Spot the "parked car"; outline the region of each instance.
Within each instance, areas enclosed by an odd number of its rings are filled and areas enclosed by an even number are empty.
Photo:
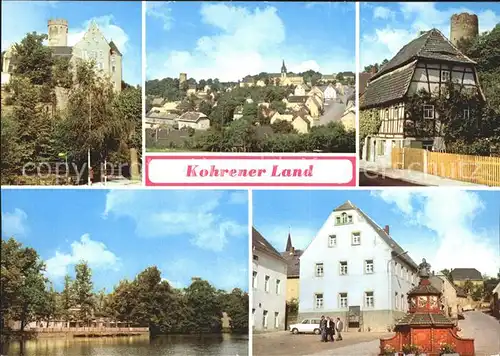
[[[293,334],[306,333],[313,333],[317,335],[321,334],[320,333],[320,319],[304,319],[301,323],[293,324],[289,325],[289,329]]]

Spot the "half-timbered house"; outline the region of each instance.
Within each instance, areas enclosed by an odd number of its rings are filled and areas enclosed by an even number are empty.
[[[438,150],[443,150],[445,146],[443,136],[443,127],[440,122],[436,108],[430,103],[423,102],[421,110],[422,122],[431,129],[426,131],[425,136],[416,136],[413,130],[409,130],[409,118],[413,116],[408,107],[409,99],[420,92],[425,91],[433,96],[439,96],[446,92],[446,88],[452,83],[464,90],[471,89],[477,93],[484,100],[479,84],[474,61],[466,56],[437,29],[433,29],[424,33],[406,45],[384,66],[374,75],[370,79],[365,91],[360,99],[360,111],[372,110],[371,114],[379,117],[381,122],[378,133],[365,139],[363,150],[363,160],[390,164],[391,150],[395,147],[411,147]],[[470,115],[469,109],[464,106],[463,115]]]

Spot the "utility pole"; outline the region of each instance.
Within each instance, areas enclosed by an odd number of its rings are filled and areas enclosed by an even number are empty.
[[[88,157],[88,163],[87,161],[88,167],[88,184],[90,187],[92,183],[91,180],[91,145],[90,141],[91,127],[91,120],[92,116],[91,114],[92,106],[91,95],[91,91],[89,94],[89,138]]]

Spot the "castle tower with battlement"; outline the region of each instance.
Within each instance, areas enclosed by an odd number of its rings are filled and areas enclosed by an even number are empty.
[[[450,41],[456,46],[460,40],[464,40],[473,39],[477,37],[479,33],[478,24],[478,16],[474,14],[464,13],[458,14],[453,14],[451,18],[450,25]]]
[[[68,24],[67,20],[61,19],[52,19],[48,21],[48,46],[50,47],[67,46],[68,30]]]

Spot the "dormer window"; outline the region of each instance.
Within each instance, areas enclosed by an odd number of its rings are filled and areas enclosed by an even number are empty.
[[[339,225],[352,224],[353,222],[353,216],[346,213],[342,213],[341,215],[336,217],[335,224],[335,225]]]

